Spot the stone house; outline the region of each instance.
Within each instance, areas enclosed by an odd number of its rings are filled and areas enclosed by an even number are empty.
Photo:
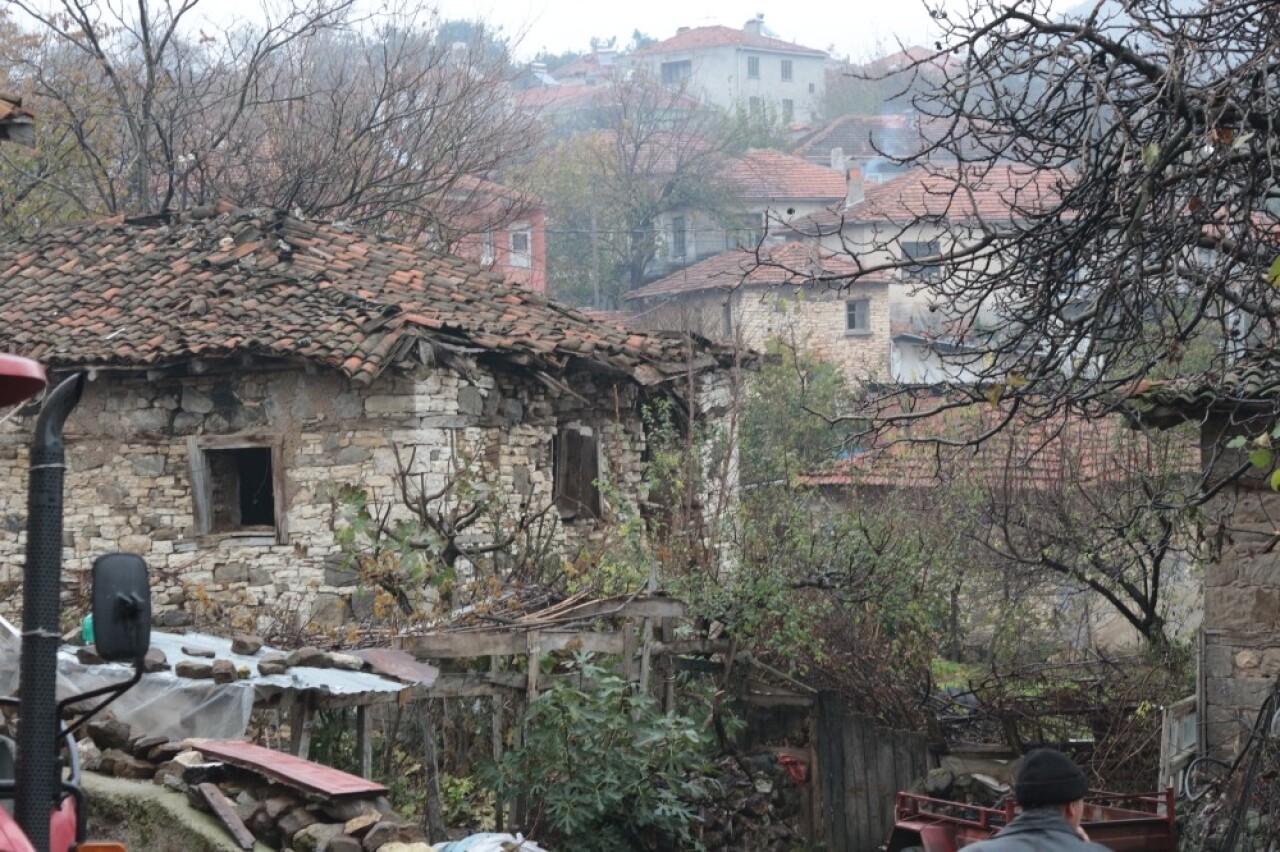
[[[1205,509],[1207,563],[1204,572],[1204,613],[1197,686],[1201,749],[1229,757],[1240,748],[1261,704],[1280,675],[1280,552],[1276,547],[1280,525],[1280,494],[1270,485],[1276,464],[1261,468],[1251,465],[1248,456],[1259,447],[1251,439],[1273,433],[1280,418],[1280,360],[1274,350],[1239,363],[1210,384],[1154,383],[1142,388],[1130,402],[1132,416],[1154,426],[1171,427],[1189,423],[1198,430],[1203,493],[1215,495]],[[1249,439],[1244,447],[1232,447],[1233,438]]]
[[[502,495],[531,511],[554,509],[553,545],[567,557],[601,540],[616,517],[642,502],[646,441],[641,405],[661,397],[689,417],[712,417],[727,401],[729,350],[686,336],[647,335],[602,325],[459,258],[274,211],[216,207],[66,228],[0,247],[5,297],[0,303],[0,349],[39,359],[54,374],[87,371],[85,396],[67,425],[68,457],[65,563],[71,593],[96,554],[117,550],[136,551],[149,560],[158,625],[184,625],[200,607],[237,624],[340,622],[367,600],[337,555],[332,494],[339,485],[358,485],[387,506],[397,504],[397,447],[427,489],[436,489],[466,466]],[[0,426],[0,477],[8,536],[0,540],[3,582],[20,579],[28,411]]]
[[[852,382],[887,379],[890,361],[889,278],[868,275],[846,290],[829,287],[822,278],[852,274],[856,270],[846,258],[820,251],[814,243],[772,241],[758,248],[728,251],[692,265],[629,293],[627,297],[631,313],[628,323],[637,328],[688,330],[750,350],[763,350],[772,339],[781,338],[822,359],[840,365]]]
[[[955,166],[922,166],[882,183],[849,187],[849,203],[840,208],[817,212],[788,222],[789,237],[815,241],[825,254],[855,257],[861,267],[888,279],[895,381],[923,385],[970,380],[974,355],[964,344],[969,334],[997,329],[1004,321],[993,304],[946,302],[938,296],[937,284],[945,280],[953,287],[971,283],[975,292],[1003,267],[1000,237],[1021,213],[1058,202],[1063,173],[1008,165],[993,166],[978,174],[960,173]],[[981,243],[987,246],[975,259],[951,262],[947,257]]]
[[[632,67],[644,70],[667,86],[679,87],[724,110],[742,109],[753,114],[769,109],[785,126],[797,122],[811,122],[821,115],[824,95],[827,55],[824,51],[801,46],[765,33],[762,15],[757,15],[738,29],[723,26],[681,27],[674,36],[636,50],[629,58]]]

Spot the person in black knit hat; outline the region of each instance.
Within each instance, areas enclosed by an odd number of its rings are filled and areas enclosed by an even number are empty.
[[[1107,847],[1090,842],[1080,824],[1084,809],[1084,799],[1088,792],[1087,778],[1067,755],[1049,748],[1041,748],[1026,754],[1015,776],[1014,785],[1015,799],[1023,811],[992,839],[965,847],[967,852],[1084,852],[1088,850],[1107,852]]]

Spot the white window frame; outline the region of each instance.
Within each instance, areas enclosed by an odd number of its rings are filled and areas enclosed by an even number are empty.
[[[516,223],[510,227],[508,265],[517,268],[532,268],[532,231],[527,223]],[[518,248],[517,243],[522,239],[524,246]]]
[[[481,234],[479,257],[479,262],[483,265],[489,265],[493,263],[495,259],[495,239],[493,230],[487,230]]]
[[[760,56],[747,56],[747,78],[753,80],[758,80],[760,76]]]
[[[794,74],[793,61],[789,59],[782,59],[780,65],[780,76],[782,82],[792,82],[794,78]]]

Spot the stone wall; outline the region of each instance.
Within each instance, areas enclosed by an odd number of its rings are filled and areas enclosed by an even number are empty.
[[[1206,743],[1210,750],[1233,755],[1246,734],[1275,678],[1280,676],[1280,541],[1280,494],[1270,489],[1264,476],[1252,471],[1222,493],[1208,509],[1215,524],[1210,533],[1211,561],[1205,573],[1203,678]],[[1201,433],[1204,463],[1218,476],[1234,469],[1242,462],[1246,451],[1224,449],[1235,434],[1251,435],[1271,424],[1233,424],[1212,420]]]
[[[771,340],[779,338],[795,343],[802,351],[841,367],[852,383],[888,378],[891,346],[888,284],[880,283],[860,283],[851,291],[836,291],[815,287],[754,287],[728,293],[714,290],[686,294],[642,311],[635,322],[645,328],[687,329],[717,340],[731,339],[749,349],[763,351]],[[869,303],[869,332],[853,333],[846,331],[846,301],[865,298]]]
[[[345,483],[362,486],[384,503],[395,503],[396,460],[391,445],[413,455],[429,489],[442,486],[460,459],[474,459],[486,481],[537,509],[553,501],[553,439],[560,428],[589,429],[600,445],[600,474],[624,500],[640,495],[644,440],[635,385],[574,380],[575,395],[555,393],[519,374],[482,375],[473,382],[446,368],[423,368],[415,375],[382,377],[369,388],[358,388],[341,376],[300,370],[155,380],[103,375],[90,382],[66,429],[69,467],[66,491],[64,577],[70,612],[87,597],[86,573],[95,555],[120,550],[141,553],[150,565],[157,626],[182,626],[200,607],[221,613],[239,626],[265,628],[274,620],[340,622],[357,599],[350,573],[341,571],[333,531],[334,488]],[[197,524],[192,447],[211,442],[235,443],[240,440],[271,445],[279,464],[283,521],[279,535],[269,529],[201,534]],[[22,581],[27,449],[32,420],[15,418],[0,427],[0,481],[6,534],[0,540],[0,581],[10,592]],[[601,523],[577,518],[561,525],[556,538],[566,551],[604,534]],[[10,617],[21,607],[21,594],[9,594],[0,605]]]

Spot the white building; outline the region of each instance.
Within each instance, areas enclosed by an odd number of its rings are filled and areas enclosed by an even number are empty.
[[[817,120],[821,115],[827,54],[823,51],[800,46],[765,34],[762,15],[757,15],[740,29],[718,26],[680,28],[675,36],[636,51],[630,59],[634,67],[645,70],[668,85],[687,87],[688,92],[728,111],[740,107],[748,112],[770,110],[786,125]]]

